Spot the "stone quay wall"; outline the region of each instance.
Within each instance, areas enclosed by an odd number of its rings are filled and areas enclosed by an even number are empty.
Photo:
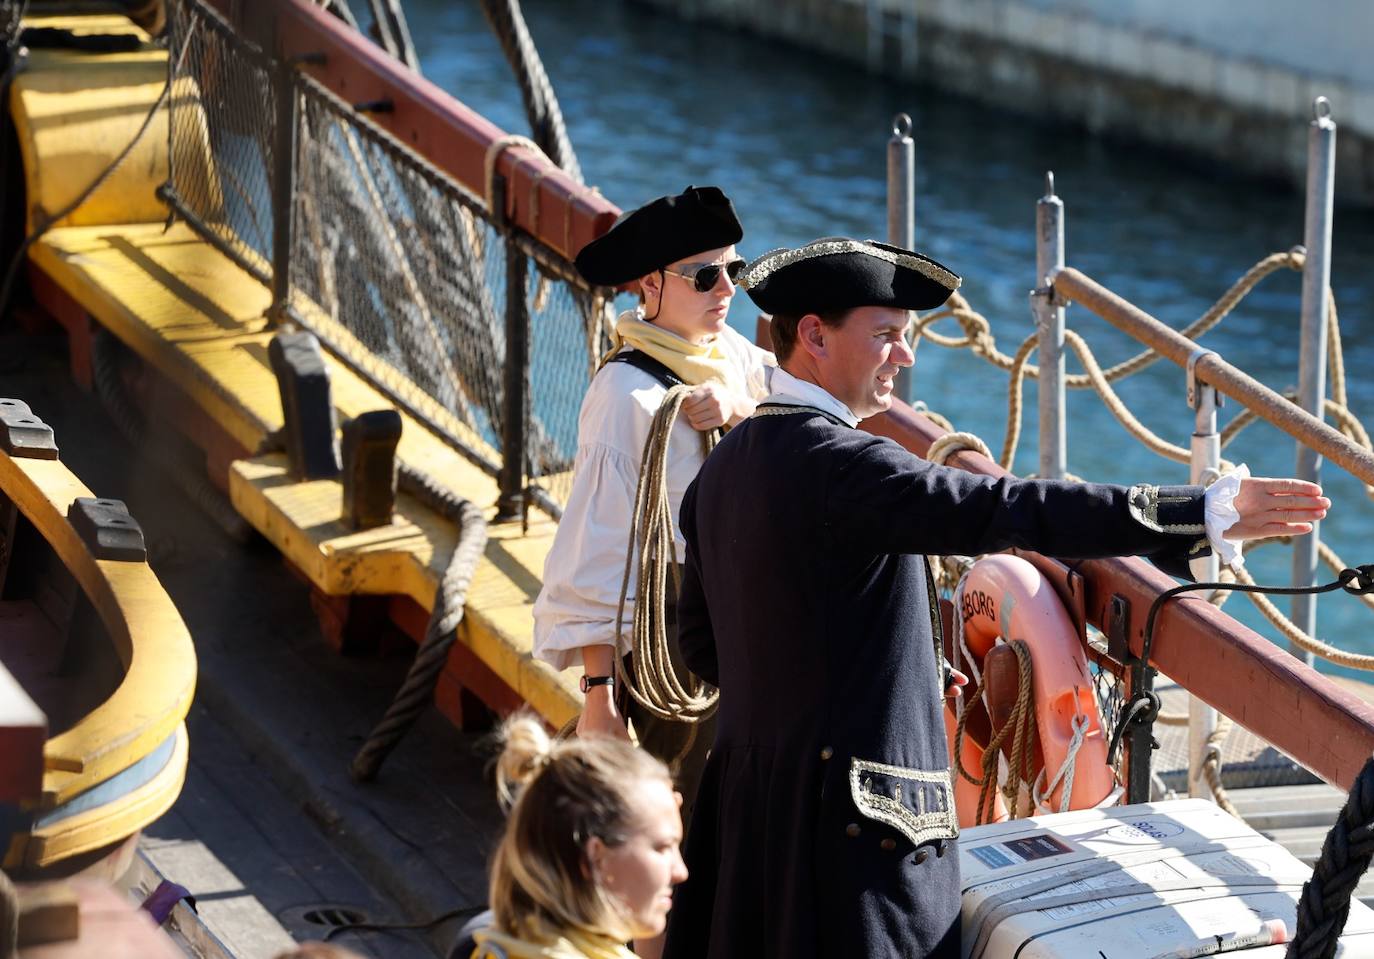
[[[1336,200],[1340,204],[1374,206],[1374,0],[1324,0],[1312,4],[1261,0],[941,0],[635,0],[684,18],[726,24],[1029,115],[1080,125],[1093,133],[1145,142],[1233,170],[1302,187],[1306,177],[1308,128],[1316,96],[1326,96],[1337,124]]]

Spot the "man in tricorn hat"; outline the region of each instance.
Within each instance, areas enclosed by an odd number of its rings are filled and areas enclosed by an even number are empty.
[[[717,446],[684,498],[680,519],[688,550],[678,608],[680,644],[689,668],[721,689],[716,739],[703,776],[685,852],[690,878],[676,890],[665,955],[679,959],[737,957],[959,957],[960,884],[955,840],[958,835],[944,728],[933,587],[923,554],[978,554],[1019,545],[1064,558],[1135,554],[1171,561],[1214,546],[1228,562],[1237,540],[1307,531],[1329,504],[1314,483],[1231,477],[1210,487],[1117,486],[993,478],[930,464],[887,440],[855,428],[861,419],[889,408],[897,370],[912,364],[909,311],[938,307],[961,282],[958,276],[925,256],[881,244],[837,237],[767,254],[746,267],[739,283],[772,319],[778,365],[769,397]]]
[[[712,734],[709,725],[695,733],[689,725],[654,719],[631,699],[616,696],[614,656],[628,652],[615,631],[632,512],[649,426],[669,387],[682,382],[694,387],[670,436],[666,472],[669,507],[675,518],[685,489],[703,462],[702,433],[737,423],[753,411],[756,401],[767,393],[766,374],[774,360],[726,325],[726,316],[743,262],[734,249],[743,232],[730,200],[716,187],[688,188],[681,194],[658,198],[622,217],[608,232],[578,253],[575,265],[589,284],[612,287],[636,283],[641,300],[639,307],[620,316],[615,329],[617,348],[592,379],[581,408],[573,485],[546,564],[542,590],[535,604],[534,655],[558,668],[582,667],[585,702],[577,734],[627,737],[624,712],[628,712],[642,746],[675,768],[687,812]],[[631,622],[636,594],[632,568],[623,622]],[[681,562],[682,540],[677,535],[676,560]],[[670,626],[669,648],[677,650]]]

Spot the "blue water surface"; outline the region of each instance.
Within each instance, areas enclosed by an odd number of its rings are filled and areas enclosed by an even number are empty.
[[[990,319],[1002,350],[1010,354],[1033,329],[1026,296],[1034,282],[1034,208],[1050,169],[1066,204],[1068,261],[1175,328],[1193,321],[1259,258],[1303,242],[1303,197],[1287,187],[1235,176],[1218,166],[1039,122],[910,83],[875,76],[811,52],[702,22],[686,23],[640,6],[596,0],[525,0],[525,13],[557,93],[586,179],[622,208],[694,184],[717,183],[733,197],[747,230],[740,248],[746,257],[827,234],[885,237],[885,150],[894,113],[910,113],[917,145],[917,247],[965,276],[964,293]],[[406,6],[425,74],[439,85],[510,132],[528,131],[514,78],[476,3],[411,0]],[[1277,390],[1297,384],[1300,277],[1287,272],[1268,281],[1202,343]],[[1368,301],[1374,292],[1374,217],[1338,208],[1332,283],[1341,312],[1350,403],[1358,416],[1374,416]],[[962,429],[975,431],[998,451],[1005,424],[1007,376],[979,359],[924,344],[918,352],[917,393]],[[1069,466],[1082,477],[1113,482],[1187,482],[1187,467],[1159,459],[1128,437],[1090,390],[1069,395]],[[1181,370],[1165,361],[1118,385],[1135,414],[1160,435],[1186,448],[1193,424]],[[1322,534],[1349,563],[1374,562],[1374,507],[1354,479],[1328,465],[1323,479],[1336,504]],[[1338,596],[1320,604],[1319,633],[1337,646],[1374,654],[1371,614],[1351,598]],[[1261,474],[1287,474],[1294,466],[1294,442],[1268,426],[1255,425],[1225,455]],[[1136,345],[1082,308],[1073,307],[1068,324],[1086,337],[1105,366],[1134,354]],[[1288,549],[1271,546],[1251,556],[1250,567],[1260,582],[1288,582]],[[1035,423],[1027,418],[1014,469],[1025,474],[1036,470]],[[743,294],[735,299],[729,321],[752,337],[755,311]],[[1267,636],[1274,630],[1237,595],[1226,609]],[[1233,403],[1222,409],[1223,424],[1238,411]],[[1026,399],[1034,417],[1034,384]]]

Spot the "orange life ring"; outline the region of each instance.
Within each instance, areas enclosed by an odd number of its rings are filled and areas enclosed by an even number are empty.
[[[1036,759],[1038,806],[1044,813],[1093,807],[1107,801],[1116,788],[1115,776],[1107,761],[1107,745],[1098,712],[1094,684],[1076,628],[1053,589],[1033,565],[1019,557],[998,554],[978,561],[960,582],[954,614],[962,624],[962,648],[954,651],[956,669],[971,658],[973,669],[981,671],[986,655],[999,641],[1026,640],[1033,665],[1033,689],[1039,737]],[[980,769],[982,750],[966,736],[961,760],[970,773]],[[976,821],[978,788],[964,782],[969,825]],[[966,811],[956,785],[956,802],[963,825]],[[953,711],[947,710],[948,728]]]

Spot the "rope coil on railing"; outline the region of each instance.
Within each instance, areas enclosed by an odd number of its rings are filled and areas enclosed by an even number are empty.
[[[645,710],[660,718],[692,724],[708,718],[715,710],[720,693],[694,677],[685,685],[673,665],[669,654],[665,616],[669,575],[674,583],[674,595],[681,576],[675,558],[674,522],[667,484],[667,455],[672,432],[683,403],[694,389],[686,384],[670,387],[652,420],[644,448],[632,515],[616,620],[616,637],[623,636],[624,614],[633,570],[637,573],[630,643],[632,675],[627,675],[623,658],[616,656],[616,679]],[[707,452],[714,444],[713,433],[702,433]]]
[[[921,318],[915,326],[915,336],[946,348],[966,349],[1010,374],[1007,427],[999,464],[1010,470],[1020,438],[1024,379],[1038,379],[1040,368],[1028,362],[1038,343],[1036,334],[1025,339],[1013,356],[999,350],[989,321],[956,292],[942,309]],[[1158,351],[1149,348],[1124,361],[1103,370],[1081,335],[1066,329],[1065,338],[1087,372],[1065,376],[1065,386],[1076,389],[1094,388],[1109,410],[1128,432],[1158,455],[1177,462],[1188,462],[1188,451],[1153,434],[1130,411],[1109,384],[1147,368],[1161,357]],[[1265,257],[1231,286],[1222,297],[1197,320],[1179,332],[1188,339],[1196,339],[1219,324],[1261,280],[1281,269],[1303,270],[1306,260],[1301,247]],[[1368,432],[1348,407],[1343,356],[1336,305],[1332,296],[1327,316],[1331,395],[1324,405],[1342,433],[1365,449],[1374,450]],[[1243,411],[1223,432],[1223,447],[1255,416]],[[962,338],[935,332],[932,325],[951,317],[961,326]],[[1374,485],[1366,485],[1366,494],[1374,499]]]

